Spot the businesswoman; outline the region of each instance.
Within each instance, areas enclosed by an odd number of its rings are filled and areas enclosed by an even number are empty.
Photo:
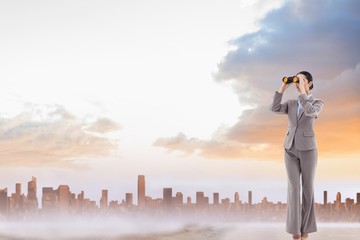
[[[300,240],[307,240],[309,233],[317,231],[316,217],[315,212],[314,185],[314,179],[318,156],[317,151],[317,145],[314,130],[314,123],[318,116],[324,105],[322,100],[314,98],[310,91],[314,87],[312,77],[309,72],[303,71],[298,73],[299,83],[296,83],[296,88],[299,94],[297,99],[291,99],[282,104],[281,102],[284,91],[294,83],[289,84],[283,83],[279,90],[275,92],[270,110],[276,113],[288,115],[288,128],[285,139],[284,146],[284,157],[288,181],[286,219],[286,231],[292,235],[293,239]],[[302,194],[299,193],[302,186]],[[301,187],[300,185],[300,177],[301,178]],[[302,203],[299,202],[301,197]]]

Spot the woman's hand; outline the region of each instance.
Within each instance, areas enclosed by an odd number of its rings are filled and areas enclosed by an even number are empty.
[[[278,91],[279,93],[283,93],[288,87],[291,87],[289,86],[293,84],[293,82],[289,83],[291,84],[287,84],[283,82],[282,86],[280,87]]]
[[[305,76],[302,74],[298,74],[297,76],[299,79],[299,83],[297,83],[298,88],[299,86],[300,94],[305,94],[307,93],[305,83],[306,79],[305,81]]]

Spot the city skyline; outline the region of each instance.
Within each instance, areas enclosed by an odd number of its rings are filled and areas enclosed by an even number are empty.
[[[145,175],[138,175],[137,182],[138,182],[137,189],[132,192],[127,192],[123,194],[123,198],[113,199],[108,199],[108,189],[101,189],[101,197],[98,201],[89,199],[91,201],[95,202],[97,207],[101,208],[105,206],[108,206],[109,202],[121,200],[123,202],[127,202],[131,201],[130,205],[135,205],[141,208],[145,207],[146,198],[152,198],[152,196],[146,194],[146,184]],[[220,192],[212,192],[212,204],[220,204],[220,200],[229,199],[230,202],[240,202],[252,205],[260,202],[253,202],[252,198],[253,191],[249,190],[247,192],[247,201],[245,201],[239,197],[239,192],[234,192],[233,197],[225,196],[221,199],[222,196]],[[31,181],[27,182],[27,198],[33,202],[38,202],[37,194],[37,179],[33,176]],[[346,196],[345,201],[342,201],[343,197],[339,190],[334,197],[333,203],[337,202],[342,203],[349,201],[352,201],[358,205],[360,205],[360,191],[355,193],[354,200],[350,196]],[[163,196],[162,200],[176,197],[176,195],[172,193],[173,188],[169,187],[162,187]],[[203,191],[197,191],[195,194],[195,203],[197,203],[199,199],[206,199],[207,204],[211,204],[210,197],[205,195]],[[323,190],[323,201],[316,201],[317,204],[325,205],[330,203],[327,190]],[[194,203],[194,199],[189,196],[183,196],[182,191],[177,191],[176,194],[181,194],[182,198],[187,200],[180,201],[182,205],[185,202]],[[18,196],[24,194],[22,191],[22,183],[15,183],[15,192],[14,194]],[[61,192],[66,191],[71,192],[70,186],[66,184],[58,185],[58,191]],[[48,186],[41,189],[42,195],[45,193],[50,193],[56,189]],[[0,184],[0,191],[3,192],[6,190],[7,194],[11,193],[7,191],[8,187],[2,187]],[[83,189],[78,195],[83,199],[85,196],[85,192]],[[268,198],[268,196],[262,196],[262,201]],[[137,197],[137,205],[133,200]],[[275,202],[282,203],[280,200]],[[40,209],[40,200],[38,206]],[[136,191],[138,194],[134,194]],[[190,197],[190,202],[188,200]]]

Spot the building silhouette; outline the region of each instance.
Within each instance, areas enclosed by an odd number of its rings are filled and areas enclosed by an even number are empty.
[[[252,204],[252,191],[248,191],[248,203],[250,207]]]
[[[58,202],[59,210],[61,214],[66,214],[69,212],[70,204],[70,189],[68,185],[59,185],[58,190]]]
[[[102,189],[102,195],[100,201],[100,208],[105,209],[109,208],[108,207],[108,190],[104,189],[103,191]]]
[[[324,191],[323,196],[324,199],[323,202],[324,205],[327,205],[327,200],[328,202],[327,197],[327,191]]]
[[[37,190],[37,182],[35,177],[32,177],[31,181],[28,182],[28,191],[26,204],[26,208],[31,211],[37,211],[38,207]]]
[[[173,204],[172,189],[173,188],[163,188],[163,204],[164,208],[169,209],[171,208]]]
[[[182,206],[183,204],[183,194],[181,192],[177,192],[175,196],[175,203],[174,201],[175,206]]]
[[[126,201],[126,206],[129,207],[133,206],[133,194],[131,193],[126,193],[125,197]]]
[[[215,205],[219,205],[220,201],[219,203],[219,193],[215,192],[217,193],[213,193],[213,204]]]
[[[2,215],[6,215],[8,212],[8,201],[7,192],[7,188],[3,188],[5,189],[0,189],[0,212]]]
[[[139,175],[138,178],[138,206],[141,207],[145,207],[145,176],[143,175]]]

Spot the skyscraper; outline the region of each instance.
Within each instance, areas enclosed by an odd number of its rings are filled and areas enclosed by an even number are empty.
[[[107,209],[108,207],[108,190],[104,189],[103,191],[102,189],[102,196],[100,200],[100,208],[103,209]]]
[[[56,212],[58,208],[57,204],[57,191],[55,190],[51,187],[43,187],[42,190],[42,208],[43,212],[48,213],[54,213]]]
[[[129,207],[133,205],[133,194],[131,193],[126,193],[125,199],[126,203],[126,207],[127,205]]]
[[[27,209],[30,210],[37,210],[38,208],[37,190],[37,185],[36,178],[34,177],[32,177],[32,180],[28,182],[28,186],[27,203]]]
[[[69,212],[70,200],[70,190],[68,185],[59,185],[58,190],[58,202],[59,204],[60,212],[66,214]]]
[[[163,188],[163,205],[165,208],[169,208],[172,207],[172,188]]]
[[[324,198],[323,201],[323,205],[326,206],[327,204],[327,191],[324,191],[323,195],[324,193],[323,198]]]
[[[339,204],[341,204],[341,194],[339,191],[336,196],[336,202]]]
[[[199,208],[200,207],[205,205],[205,199],[204,192],[196,192],[196,204]]]
[[[138,175],[138,207],[145,207],[145,176],[143,175]]]
[[[215,205],[219,205],[219,193],[215,192],[217,193],[213,193],[213,204]]]
[[[6,215],[8,212],[8,203],[7,188],[3,188],[5,189],[0,189],[0,216],[1,214]]]
[[[234,202],[235,204],[239,204],[240,202],[239,193],[237,192],[235,192],[234,197]]]
[[[252,205],[252,191],[248,191],[248,204],[251,205]]]
[[[15,191],[16,196],[20,197],[21,193],[21,183],[16,183],[16,193]]]
[[[179,206],[183,205],[183,194],[181,192],[177,192],[175,196],[175,205]]]
[[[21,194],[21,183],[16,183],[15,188],[16,189],[15,194],[12,194],[13,201],[13,208],[17,209],[17,211],[21,211],[23,210],[24,198],[25,198],[24,195]]]

